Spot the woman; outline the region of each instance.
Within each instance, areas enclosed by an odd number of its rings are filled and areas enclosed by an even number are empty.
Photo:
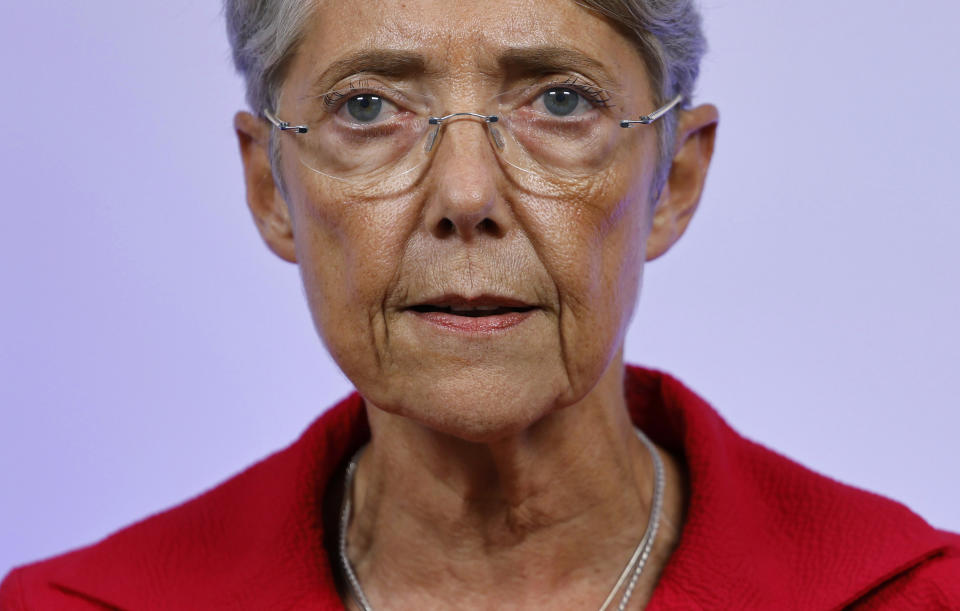
[[[624,366],[623,337],[638,296],[644,262],[663,254],[681,236],[698,204],[711,156],[718,117],[715,107],[688,105],[703,47],[698,16],[689,2],[522,0],[498,6],[416,0],[361,3],[288,1],[226,3],[231,40],[254,113],[237,113],[235,124],[244,163],[248,204],[263,238],[277,256],[298,263],[317,332],[358,391],[317,420],[299,441],[197,499],[121,531],[97,545],[14,571],[3,583],[1,608],[366,608],[379,609],[480,608],[926,608],[960,606],[958,536],[933,529],[901,505],[824,479],[738,436],[699,398],[666,374]]]

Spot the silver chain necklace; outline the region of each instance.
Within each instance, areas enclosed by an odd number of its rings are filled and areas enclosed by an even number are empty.
[[[618,611],[624,611],[652,549],[659,523],[665,479],[662,461],[652,443],[640,429],[635,426],[635,432],[652,456],[655,470],[655,481],[651,512],[645,532],[629,561],[619,576],[615,585],[601,606],[599,611],[605,611],[623,586],[624,582],[629,578],[627,585],[618,605]],[[339,527],[339,557],[343,570],[347,577],[352,596],[363,611],[374,611],[364,593],[347,555],[347,533],[351,511],[351,493],[357,462],[365,446],[354,454],[348,465],[344,481],[343,499]]]

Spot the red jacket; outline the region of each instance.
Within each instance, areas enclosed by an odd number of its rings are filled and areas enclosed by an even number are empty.
[[[625,387],[632,419],[656,442],[686,462],[691,490],[680,542],[662,574],[648,609],[960,609],[960,535],[936,530],[901,504],[823,477],[739,435],[706,403],[670,375],[628,366]],[[354,393],[318,418],[296,442],[196,498],[126,528],[93,545],[13,570],[0,585],[0,609],[193,609],[272,610],[343,609],[334,585],[325,544],[337,533],[325,533],[321,513],[322,491],[350,454],[370,436],[361,398]]]

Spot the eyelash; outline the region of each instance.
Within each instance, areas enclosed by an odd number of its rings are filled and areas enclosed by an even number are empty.
[[[328,109],[334,109],[339,106],[339,101],[357,94],[352,93],[355,91],[368,89],[368,85],[366,80],[357,80],[349,83],[345,89],[332,91],[327,93],[322,96],[324,106]]]
[[[594,105],[605,108],[609,108],[611,99],[608,93],[604,90],[582,82],[580,78],[575,76],[570,76],[565,81],[558,83],[552,83],[545,86],[538,95],[553,88],[562,87],[567,87],[575,90]]]

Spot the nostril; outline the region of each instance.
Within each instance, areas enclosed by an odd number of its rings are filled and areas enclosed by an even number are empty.
[[[468,219],[464,219],[464,223],[460,227],[460,231],[464,232],[464,237],[475,237],[481,235],[487,235],[496,237],[500,237],[501,233],[500,227],[497,222],[488,217],[485,217],[470,228]],[[449,237],[458,233],[458,224],[448,217],[442,217],[437,223],[434,229],[434,235],[441,238]]]
[[[490,235],[498,235],[498,227],[496,223],[488,217],[482,220],[477,226],[477,230],[481,233],[484,233]]]
[[[433,222],[431,232],[434,237],[441,239],[451,238],[458,235],[464,239],[473,239],[483,236],[498,238],[502,237],[505,232],[503,227],[491,216],[466,214],[461,215],[449,214],[440,217]]]
[[[442,236],[447,236],[455,233],[455,226],[453,222],[448,217],[444,217],[437,223],[437,229],[438,233]]]

